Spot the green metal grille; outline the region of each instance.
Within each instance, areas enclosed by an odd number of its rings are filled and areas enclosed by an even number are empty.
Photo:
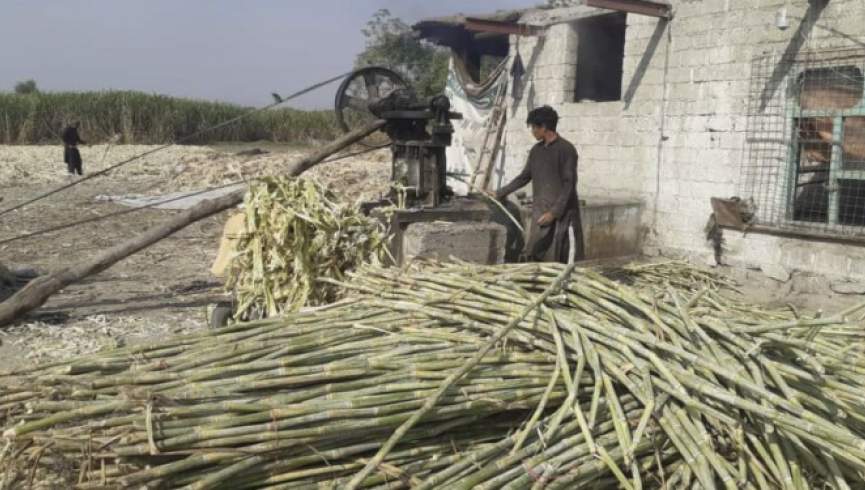
[[[790,229],[809,229],[845,235],[865,235],[865,49],[809,52],[790,58],[767,55],[753,60],[748,109],[748,146],[743,171],[744,195],[754,200],[759,224]]]

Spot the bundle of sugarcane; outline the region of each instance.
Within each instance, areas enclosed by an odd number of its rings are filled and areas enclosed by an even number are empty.
[[[734,281],[714,270],[699,268],[679,260],[672,261],[628,264],[624,266],[603,269],[599,272],[606,277],[633,287],[640,292],[643,299],[654,302],[654,298],[671,299],[670,294],[671,289],[680,295],[699,293],[707,303],[714,303],[709,311],[722,310],[727,317],[733,315],[742,317],[751,321],[772,321],[795,320],[801,317],[798,309],[791,304],[770,306],[764,305],[757,306],[747,301]],[[701,310],[697,309],[695,314],[700,314]],[[733,295],[726,293],[738,293]]]
[[[259,180],[251,185],[246,195],[244,231],[238,239],[237,252],[230,264],[227,285],[236,295],[235,317],[241,318],[253,312],[260,316],[272,316],[288,311],[295,311],[303,306],[326,304],[336,299],[336,290],[332,287],[314,284],[318,277],[340,279],[347,272],[366,262],[376,263],[385,258],[387,251],[387,233],[381,223],[362,214],[358,207],[311,178],[270,177]]]
[[[750,313],[717,290],[725,284],[706,276],[699,287],[667,285],[636,288],[616,283],[593,271],[533,264],[495,267],[430,266],[410,271],[367,267],[341,284],[358,294],[334,306],[151,345],[125,348],[1,377],[0,408],[9,442],[0,458],[0,471],[19,480],[56,468],[72,469],[74,481],[84,488],[137,485],[200,488],[506,488],[707,487],[805,488],[824,484],[840,488],[865,476],[865,422],[862,397],[863,345],[853,333],[862,327],[855,308],[827,318],[786,318],[787,312]]]
[[[861,396],[863,367],[862,318],[850,319],[863,307],[859,306],[830,317],[776,321],[782,311],[743,311],[742,302],[730,302],[708,286],[687,298],[671,287],[664,302],[653,291],[635,290],[610,282],[592,271],[584,271],[568,283],[557,307],[538,309],[536,323],[525,323],[510,334],[509,341],[558,355],[560,366],[575,365],[573,379],[580,379],[588,369],[594,382],[593,396],[610,399],[610,413],[622,413],[615,400],[622,391],[638,399],[644,410],[635,429],[623,423],[615,429],[626,463],[620,472],[610,463],[610,469],[628,487],[623,475],[630,465],[636,487],[640,467],[631,452],[640,439],[647,421],[654,417],[687,465],[681,465],[671,477],[676,481],[693,479],[703,486],[752,484],[802,488],[810,478],[844,487],[846,481],[861,481],[865,472],[865,401]],[[352,286],[372,290],[412,311],[415,307],[400,300],[424,301],[424,312],[446,316],[455,312],[482,335],[495,331],[493,319],[503,321],[547,285],[561,269],[551,265],[510,272],[504,285],[491,276],[499,269],[488,269],[475,280],[460,268],[444,267],[403,278],[385,270],[355,278]],[[571,410],[588,440],[593,433],[577,403]],[[429,290],[441,292],[438,301],[429,297]]]
[[[73,481],[84,487],[123,486],[164,482],[177,486],[195,482],[194,489],[219,484],[224,488],[254,488],[259,485],[296,482],[301,488],[313,481],[326,481],[351,474],[363,465],[358,459],[375,450],[395,427],[410,416],[449,374],[477,351],[481,337],[425,331],[432,321],[362,302],[274,321],[238,326],[206,335],[105,353],[69,363],[57,364],[4,379],[0,410],[19,423],[4,433],[23,445],[9,448],[7,461],[27,473],[31,463],[47,468],[75,467]],[[556,407],[566,397],[562,387],[547,388],[556,362],[546,353],[504,351],[484,358],[469,377],[459,382],[444,396],[424,424],[413,429],[368,484],[403,478],[403,471],[415,480],[457,459],[458,452],[481,448],[513,431],[524,414],[544,400]],[[394,323],[407,331],[382,335]]]

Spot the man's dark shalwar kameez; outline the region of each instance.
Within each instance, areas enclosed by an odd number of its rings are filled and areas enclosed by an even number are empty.
[[[64,160],[67,165],[68,173],[72,175],[76,174],[83,175],[83,166],[81,156],[77,146],[79,144],[86,144],[80,137],[76,127],[71,126],[64,129],[62,136],[64,144]]]
[[[575,249],[574,254],[575,261],[582,259],[584,254],[579,202],[576,191],[578,154],[574,146],[559,135],[555,140],[549,143],[542,141],[537,143],[531,150],[524,170],[511,182],[499,190],[498,197],[503,198],[530,182],[532,183],[533,199],[532,218],[529,242],[525,247],[530,261],[542,261],[567,262],[569,249],[569,228],[573,229]],[[538,221],[548,210],[556,220],[548,226],[539,226]]]

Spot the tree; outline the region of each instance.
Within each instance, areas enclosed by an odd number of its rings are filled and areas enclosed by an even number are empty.
[[[429,96],[439,94],[443,91],[447,77],[449,54],[447,50],[415,38],[412,33],[411,27],[384,8],[375,13],[362,32],[366,38],[366,47],[358,56],[355,63],[356,67],[375,65],[387,67],[405,76],[410,82],[420,96]]]
[[[40,92],[34,79],[30,79],[23,81],[17,82],[14,87],[14,91],[16,94],[23,95],[31,94]]]

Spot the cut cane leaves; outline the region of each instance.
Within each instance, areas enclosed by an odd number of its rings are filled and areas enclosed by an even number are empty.
[[[342,280],[347,273],[366,263],[380,263],[385,259],[388,240],[386,231],[381,223],[362,214],[357,206],[341,199],[325,186],[312,179],[274,177],[262,179],[250,187],[245,199],[246,218],[245,229],[239,240],[237,252],[230,266],[227,286],[237,297],[235,318],[249,317],[254,310],[270,316],[296,311],[301,307],[327,304],[338,299],[340,288],[321,279]]]

